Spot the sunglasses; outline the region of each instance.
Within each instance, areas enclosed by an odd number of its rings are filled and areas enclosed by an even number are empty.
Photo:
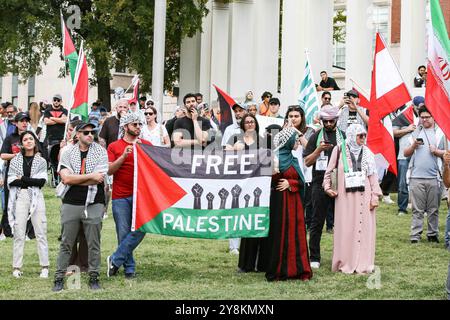
[[[54,102],[61,102],[61,100],[59,99],[53,99]]]
[[[327,101],[331,101],[331,98],[327,97],[322,98]]]
[[[147,102],[146,105],[148,106],[152,106],[155,104],[152,102]]]
[[[141,127],[144,125],[141,123],[131,123],[129,124],[136,128],[137,127]]]
[[[331,124],[335,123],[336,120],[322,120],[323,123],[326,124],[328,123]]]
[[[89,131],[80,131],[82,132],[84,136],[92,135],[93,137],[95,134],[95,132],[91,130]]]
[[[155,114],[152,112],[147,112],[143,114],[146,116],[150,116]]]
[[[366,138],[367,135],[365,134],[358,134],[357,137],[361,139],[364,138]]]

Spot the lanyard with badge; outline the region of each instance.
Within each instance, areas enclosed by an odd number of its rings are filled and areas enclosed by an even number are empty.
[[[349,151],[352,162],[352,168],[350,168],[347,161],[346,152],[342,152],[342,158],[344,167],[345,187],[347,192],[354,192],[361,191],[361,192],[365,190],[365,175],[361,168],[362,159],[363,153],[363,149],[361,149],[358,158],[358,162],[353,154]]]
[[[320,154],[319,158],[316,160],[315,169],[317,171],[326,171],[328,164],[328,157],[323,150]],[[317,140],[316,147],[318,147],[320,146],[320,142],[322,141],[324,129],[322,128],[319,133]],[[340,136],[341,140],[343,143],[344,146],[344,141],[345,141],[340,131],[338,129],[337,131]]]

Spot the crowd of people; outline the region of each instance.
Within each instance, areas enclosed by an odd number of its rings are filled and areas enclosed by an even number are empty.
[[[111,204],[117,237],[117,249],[106,258],[107,277],[117,276],[122,266],[126,279],[132,279],[137,275],[133,252],[146,235],[139,231],[131,231],[133,202],[134,144],[139,143],[162,147],[201,150],[212,144],[225,151],[240,150],[272,149],[274,157],[270,207],[270,226],[268,238],[229,239],[229,253],[239,255],[238,272],[264,272],[268,281],[292,279],[310,280],[314,270],[321,267],[321,239],[324,226],[333,236],[332,271],[347,273],[372,273],[375,267],[376,211],[381,199],[388,203],[390,188],[397,181],[399,214],[403,215],[412,210],[410,244],[421,242],[425,214],[428,222],[427,237],[428,242],[439,242],[439,206],[450,183],[450,157],[445,137],[440,131],[421,97],[414,98],[413,105],[419,123],[394,126],[394,135],[398,141],[398,157],[399,177],[388,183],[383,182],[390,176],[379,170],[374,155],[366,145],[369,112],[359,105],[359,93],[354,90],[347,91],[341,101],[334,103],[329,90],[339,90],[337,83],[323,72],[320,86],[322,104],[311,125],[306,122],[304,106],[290,105],[284,115],[280,113],[281,100],[268,92],[261,94],[261,102],[256,102],[252,91],[246,92],[244,101],[232,105],[234,120],[226,129],[221,126],[221,108],[216,101],[210,106],[204,102],[201,94],[187,94],[171,119],[160,123],[154,101],[145,97],[131,103],[125,99],[118,100],[110,114],[99,100],[92,104],[88,122],[81,121],[62,107],[62,97],[56,93],[51,104],[30,104],[28,112],[20,112],[10,103],[2,103],[1,110],[0,136],[3,180],[2,199],[3,212],[0,238],[13,237],[13,277],[22,277],[24,244],[29,239],[36,238],[42,279],[49,277],[49,267],[46,210],[42,189],[49,179],[46,171],[50,168],[50,178],[62,203],[60,247],[54,279],[53,291],[61,291],[70,265],[74,264],[89,273],[89,288],[100,289],[102,222]],[[259,125],[260,116],[281,119],[283,125],[271,124],[264,128]],[[446,221],[445,248],[450,249],[450,209]]]

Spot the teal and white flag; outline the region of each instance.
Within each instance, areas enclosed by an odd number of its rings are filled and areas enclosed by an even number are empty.
[[[306,117],[306,121],[308,125],[312,124],[314,119],[314,115],[320,110],[320,106],[318,98],[316,89],[308,59],[306,60],[304,75],[300,88],[299,105],[303,107]]]

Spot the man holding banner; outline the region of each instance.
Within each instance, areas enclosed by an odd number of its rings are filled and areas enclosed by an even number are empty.
[[[133,148],[136,143],[152,145],[147,141],[139,138],[143,124],[138,113],[129,113],[120,118],[120,133],[121,139],[111,144],[108,148],[109,167],[108,174],[113,176],[112,210],[115,223],[118,241],[118,248],[112,255],[107,257],[107,277],[115,276],[122,265],[123,265],[126,279],[130,279],[135,277],[135,262],[133,256],[133,252],[143,239],[145,234],[139,231],[131,231],[132,221],[133,195],[133,175],[135,163],[134,158]]]

